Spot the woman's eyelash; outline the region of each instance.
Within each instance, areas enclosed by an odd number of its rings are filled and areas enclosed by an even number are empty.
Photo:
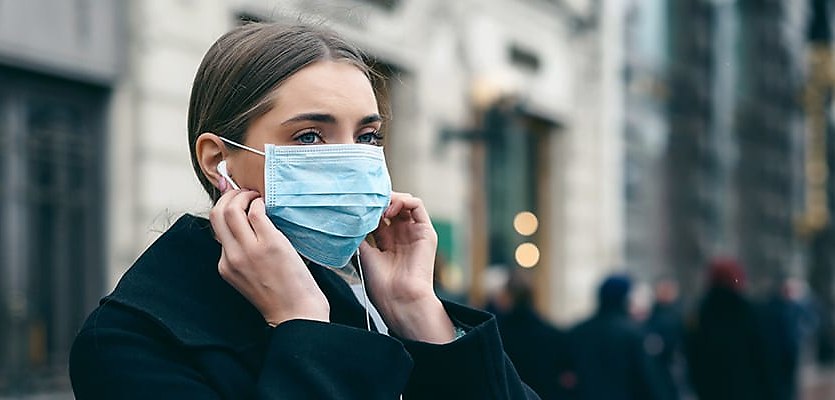
[[[318,140],[322,140],[321,132],[317,130],[313,129],[309,129],[309,130],[302,131],[295,135],[292,140],[296,141],[300,141],[304,138],[306,138],[310,136],[314,136],[314,141]]]
[[[321,132],[317,131],[319,130],[312,129],[309,129],[302,131],[297,134],[296,134],[295,138],[296,138],[309,134],[321,135]]]
[[[361,138],[371,136],[371,141],[375,142],[377,143],[373,143],[377,145],[382,145],[384,140],[384,135],[380,132],[376,130],[374,131],[370,131],[362,134],[358,136],[358,140]]]

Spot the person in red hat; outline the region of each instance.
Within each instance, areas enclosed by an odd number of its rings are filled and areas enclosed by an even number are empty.
[[[754,308],[744,295],[746,277],[744,269],[740,263],[730,258],[718,258],[708,264],[708,289],[700,305],[697,316],[690,322],[686,347],[689,373],[692,386],[699,398],[713,400],[776,399],[772,376],[767,362],[765,341]]]

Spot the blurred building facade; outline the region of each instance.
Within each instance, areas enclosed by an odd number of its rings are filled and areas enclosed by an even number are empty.
[[[833,70],[831,31],[833,4],[828,0],[797,1],[747,1],[684,0],[675,2],[635,1],[627,6],[626,65],[625,184],[626,232],[625,252],[628,266],[648,280],[661,275],[678,276],[689,301],[698,295],[708,259],[718,256],[738,257],[746,267],[753,292],[763,294],[780,276],[796,276],[808,279],[821,313],[824,352],[832,353],[835,271],[831,221],[833,180],[832,104]]]
[[[672,127],[666,163],[671,236],[677,240],[669,245],[669,262],[684,280],[699,282],[706,260],[719,254],[740,257],[753,278],[772,276],[778,272],[788,272],[798,261],[799,249],[794,227],[800,204],[798,195],[800,191],[798,169],[801,165],[803,132],[800,108],[797,99],[802,87],[804,32],[803,7],[782,2],[755,5],[747,2],[682,1],[670,8],[671,44],[669,118]],[[783,29],[770,29],[776,25]]]
[[[667,28],[667,0],[637,0],[626,3],[624,35],[624,124],[623,128],[624,142],[623,182],[625,234],[624,241],[625,262],[637,279],[650,279],[670,272],[664,248],[667,244],[666,229],[668,217],[666,210],[664,178],[664,161],[670,129],[666,111],[666,103],[668,96],[667,66],[669,55]]]
[[[122,35],[120,11],[114,1],[94,6],[88,2],[26,1],[0,4],[0,150],[2,169],[0,176],[0,313],[0,397],[67,387],[66,362],[70,345],[80,322],[101,296],[106,281],[105,244],[106,231],[102,228],[109,208],[105,180],[111,178],[108,145],[113,139],[107,126],[111,106],[109,98],[121,75],[122,62],[119,49],[125,42]]]
[[[672,3],[655,1],[633,3],[628,25],[632,27],[627,50],[637,61],[627,62],[627,103],[643,104],[644,113],[629,113],[626,128],[626,206],[653,213],[656,222],[649,226],[640,225],[653,220],[642,214],[626,216],[628,231],[637,231],[634,241],[627,238],[627,264],[648,265],[653,274],[676,274],[686,282],[699,282],[708,259],[722,254],[741,258],[758,286],[758,277],[772,277],[779,273],[802,273],[803,250],[795,222],[803,210],[804,125],[801,98],[804,82],[807,16],[803,3],[693,0]],[[647,167],[632,173],[629,166],[640,162],[661,168]],[[630,195],[632,181],[643,183],[639,195]],[[657,50],[659,56],[640,51],[643,45]],[[631,199],[649,197],[651,204]],[[658,35],[645,34],[650,29]]]
[[[835,364],[835,226],[832,221],[835,210],[835,128],[832,95],[835,84],[835,60],[833,56],[833,9],[835,5],[832,0],[810,0],[810,24],[807,30],[809,45],[807,52],[808,67],[803,99],[806,126],[804,172],[804,205],[803,213],[798,220],[799,229],[809,247],[808,280],[820,312],[819,331],[816,349],[816,358],[823,364]]]
[[[487,265],[514,268],[531,264],[537,273],[538,305],[553,321],[574,320],[592,308],[592,288],[607,269],[623,262],[623,199],[621,185],[623,99],[621,78],[623,10],[619,3],[590,0],[530,0],[519,2],[380,0],[324,1],[187,0],[114,2],[103,8],[84,1],[39,1],[0,3],[0,149],[5,167],[0,192],[3,197],[0,266],[3,290],[0,300],[0,332],[0,395],[66,388],[66,360],[69,344],[83,317],[113,285],[141,252],[183,212],[206,214],[211,206],[191,170],[186,139],[186,115],[191,83],[199,61],[214,39],[243,20],[326,23],[360,46],[387,79],[378,87],[392,105],[386,150],[395,190],[422,196],[436,225],[450,289],[478,303],[485,300],[481,279]],[[522,211],[532,212],[536,222],[519,232],[513,220]]]

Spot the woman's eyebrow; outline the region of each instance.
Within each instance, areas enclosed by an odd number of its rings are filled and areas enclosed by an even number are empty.
[[[335,124],[336,120],[334,116],[329,114],[319,113],[303,113],[288,119],[281,123],[281,125],[287,125],[296,122],[310,121],[311,122],[320,122],[324,123]]]
[[[382,117],[378,114],[371,114],[364,117],[359,121],[358,125],[365,125],[381,121]]]
[[[286,125],[297,122],[316,122],[332,124],[336,124],[336,119],[332,114],[318,113],[302,113],[304,114],[299,114],[288,119],[281,123],[281,125]],[[377,113],[364,116],[358,123],[358,125],[365,125],[377,122],[382,121],[382,117]]]

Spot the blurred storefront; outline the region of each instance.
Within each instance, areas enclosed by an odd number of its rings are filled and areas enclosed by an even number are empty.
[[[113,2],[95,6],[87,2],[28,1],[3,3],[0,7],[0,172],[0,320],[0,397],[35,392],[65,391],[68,386],[67,358],[71,342],[84,317],[100,298],[105,284],[105,219],[108,206],[106,186],[109,136],[107,127],[110,95],[114,85],[121,77],[119,48],[124,46],[120,10]]]

